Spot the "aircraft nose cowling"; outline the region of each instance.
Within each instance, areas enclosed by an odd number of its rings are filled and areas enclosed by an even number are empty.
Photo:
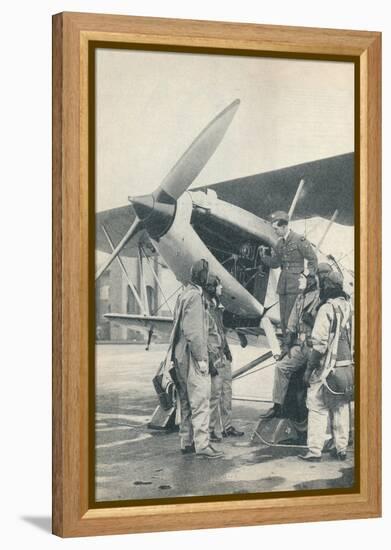
[[[170,229],[175,217],[176,203],[175,199],[164,193],[164,194],[161,193],[145,195],[129,199],[132,204],[137,216],[140,220],[150,236],[155,239],[159,239]]]
[[[133,198],[134,197],[129,197],[129,201],[130,201],[139,219],[142,221],[146,220],[153,212],[154,208],[154,198],[152,194],[148,195],[145,195]]]

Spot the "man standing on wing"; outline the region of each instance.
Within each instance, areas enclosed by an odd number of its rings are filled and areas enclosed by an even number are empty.
[[[307,268],[310,275],[315,276],[318,263],[317,257],[314,249],[309,241],[304,237],[292,231],[289,226],[289,217],[287,213],[282,211],[277,211],[271,215],[271,220],[272,226],[276,234],[279,238],[273,256],[261,255],[261,262],[265,265],[271,268],[281,268],[277,289],[279,295],[281,327],[283,336],[285,336],[289,318],[292,308],[297,296],[300,292],[299,285],[299,276],[305,269],[304,260],[306,259],[308,263]]]
[[[180,433],[182,454],[189,454],[194,452],[199,456],[213,459],[222,457],[223,453],[213,448],[209,442],[209,429],[210,411],[209,406],[211,382],[208,361],[208,330],[209,324],[208,303],[202,292],[208,281],[209,269],[207,260],[201,259],[192,266],[191,273],[191,280],[178,298],[173,318],[178,319],[178,334],[173,352],[175,360],[181,416]]]
[[[215,442],[222,442],[222,437],[237,436],[243,436],[244,432],[237,430],[232,424],[232,355],[226,338],[222,319],[223,307],[220,301],[220,297],[222,293],[222,286],[219,278],[215,276],[211,276],[206,287],[206,293],[209,299],[209,311],[210,319],[208,344],[211,381],[210,418],[209,431],[210,429],[210,441]]]
[[[336,452],[336,457],[340,460],[345,460],[349,437],[350,418],[349,411],[349,402],[353,397],[353,364],[351,342],[351,334],[352,312],[348,297],[343,290],[343,278],[338,272],[331,272],[327,278],[325,286],[321,294],[322,304],[317,315],[312,333],[313,346],[304,377],[304,381],[307,386],[308,429],[307,440],[308,452],[298,457],[307,461],[320,461],[322,452],[326,438],[327,426],[330,419]]]

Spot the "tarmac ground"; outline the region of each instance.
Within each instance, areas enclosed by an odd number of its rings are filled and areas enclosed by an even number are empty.
[[[251,440],[261,413],[271,405],[266,402],[233,400],[233,425],[245,432],[245,436],[235,438],[229,437],[214,445],[224,451],[224,459],[211,460],[181,453],[178,433],[147,429],[147,425],[157,405],[157,398],[151,381],[166,350],[166,345],[153,345],[147,353],[143,345],[100,344],[96,346],[95,483],[96,502],[216,495],[281,492],[311,489],[335,489],[351,487],[354,481],[353,450],[349,449],[347,461],[340,462],[325,453],[320,463],[305,463],[297,458],[299,451],[296,447],[285,449],[269,447]],[[270,400],[272,381],[272,368],[239,381],[241,394],[252,395],[256,384],[261,385],[261,394]]]

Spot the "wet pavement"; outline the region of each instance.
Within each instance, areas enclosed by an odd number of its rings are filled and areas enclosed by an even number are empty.
[[[96,347],[96,502],[108,501],[216,495],[221,495],[351,487],[353,480],[353,453],[349,452],[346,462],[340,462],[325,453],[321,463],[304,463],[297,458],[298,449],[282,449],[267,447],[252,441],[252,436],[260,414],[270,405],[266,403],[234,400],[233,405],[234,426],[245,432],[245,436],[237,438],[230,437],[214,445],[224,451],[224,459],[210,460],[180,453],[178,433],[149,430],[147,425],[157,404],[156,396],[151,381],[165,352],[165,346],[156,345],[147,353],[142,345],[102,345]],[[260,388],[260,393],[270,400],[272,377],[272,368],[250,376],[240,382],[241,395],[253,395],[255,387]]]

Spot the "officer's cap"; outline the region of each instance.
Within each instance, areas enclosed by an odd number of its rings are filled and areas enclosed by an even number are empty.
[[[271,223],[277,222],[279,221],[283,221],[287,223],[289,222],[289,214],[284,211],[276,211],[271,214],[270,219]]]
[[[326,274],[331,272],[332,270],[332,269],[331,265],[325,262],[322,262],[318,264],[317,273],[320,274]]]
[[[332,271],[327,277],[327,285],[331,287],[343,287],[343,279],[342,275],[338,272],[336,271]]]

